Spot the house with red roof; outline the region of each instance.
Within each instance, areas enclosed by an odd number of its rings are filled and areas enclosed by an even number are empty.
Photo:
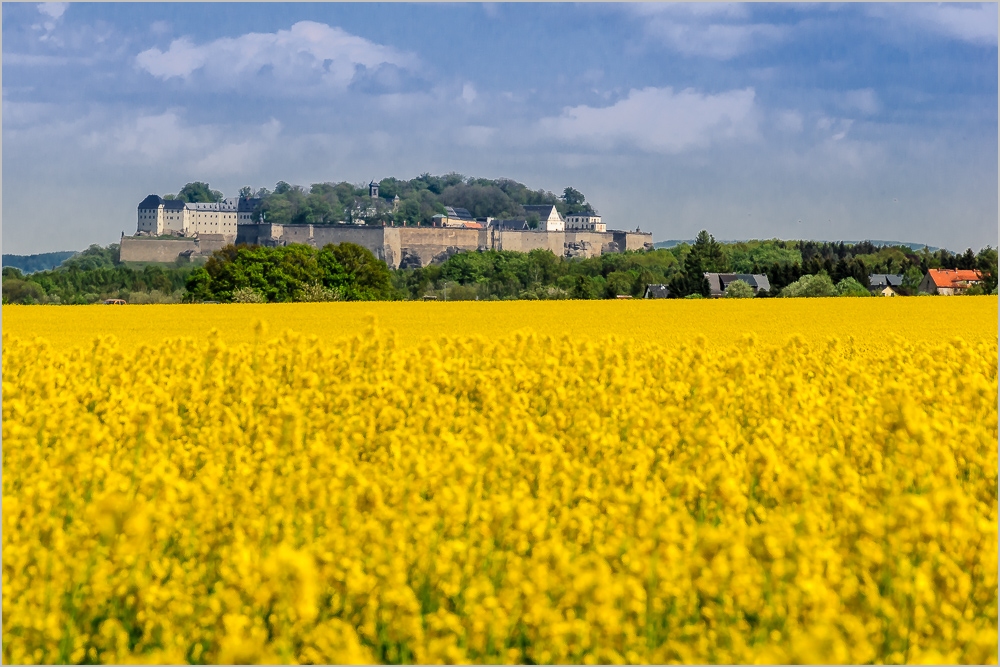
[[[943,269],[929,269],[918,287],[918,291],[922,293],[945,295],[955,295],[964,293],[971,286],[982,283],[981,271],[975,270]]]

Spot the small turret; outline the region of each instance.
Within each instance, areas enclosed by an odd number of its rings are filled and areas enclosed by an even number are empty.
[[[369,184],[369,193],[371,198],[374,199],[378,198],[379,194],[378,189],[379,191],[379,186],[373,179]]]

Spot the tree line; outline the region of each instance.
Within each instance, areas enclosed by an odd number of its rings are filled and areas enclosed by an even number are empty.
[[[3,303],[92,303],[109,298],[123,298],[132,303],[196,301],[301,301],[419,299],[430,296],[441,299],[601,299],[627,295],[640,298],[649,284],[666,284],[673,298],[699,298],[710,294],[704,272],[766,274],[772,289],[757,297],[844,295],[867,295],[871,273],[903,274],[903,294],[914,294],[923,275],[931,268],[978,269],[984,274],[984,286],[972,288],[969,293],[995,293],[997,286],[997,251],[989,246],[979,251],[913,250],[907,247],[775,240],[721,243],[704,230],[693,243],[666,248],[601,255],[593,258],[565,258],[546,250],[461,252],[438,264],[420,268],[391,270],[366,249],[348,242],[317,249],[302,244],[277,247],[230,246],[215,253],[203,267],[189,264],[128,266],[119,262],[117,245],[92,247],[71,257],[56,269],[25,275],[11,266],[3,269]]]
[[[128,266],[120,262],[118,243],[105,247],[93,244],[87,249],[70,257],[55,269],[26,275],[14,267],[3,267],[3,303],[40,303],[78,305],[94,303],[110,298],[122,298],[132,303],[175,303],[181,301],[185,293],[185,283],[194,266],[164,266],[160,265]]]
[[[390,269],[367,249],[355,244],[342,243],[337,245],[329,244],[320,249],[301,244],[274,247],[231,245],[213,253],[204,267],[195,269],[186,280],[187,301],[217,300],[241,302],[344,301],[388,300],[399,297],[392,285]]]

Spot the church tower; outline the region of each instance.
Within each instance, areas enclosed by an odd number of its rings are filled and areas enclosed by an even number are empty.
[[[369,194],[372,199],[377,199],[379,195],[378,192],[379,186],[373,179],[369,185]]]

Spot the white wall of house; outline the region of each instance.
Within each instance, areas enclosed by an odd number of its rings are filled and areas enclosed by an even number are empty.
[[[237,233],[238,215],[236,211],[219,210],[206,207],[190,207],[186,206],[184,210],[184,229],[185,235],[202,234],[230,234],[234,235]]]
[[[566,216],[565,221],[565,229],[570,230],[575,230],[601,232],[607,232],[606,224],[602,222],[601,216],[597,215],[577,214],[571,214]]]
[[[164,218],[162,206],[154,209],[139,209],[137,229],[140,232],[144,232],[155,235],[160,235],[163,231]]]
[[[553,206],[547,219],[540,221],[539,227],[547,231],[565,231],[565,223],[555,207]]]

